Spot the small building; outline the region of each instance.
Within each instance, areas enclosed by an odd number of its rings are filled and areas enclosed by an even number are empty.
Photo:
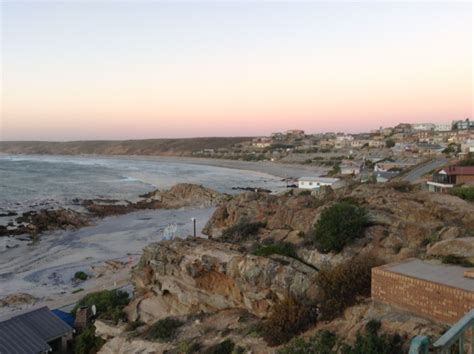
[[[318,177],[302,177],[298,179],[298,188],[303,189],[318,189],[322,186],[332,186],[337,182],[340,180],[338,178]]]
[[[442,123],[440,124],[435,124],[435,126],[434,131],[438,132],[442,132],[451,131],[452,127],[452,123]]]
[[[452,126],[454,130],[467,130],[474,129],[474,121],[470,121],[469,117],[464,120],[460,120],[454,121],[452,122]]]
[[[272,139],[267,137],[261,137],[257,138],[254,138],[252,141],[252,146],[259,148],[266,148],[271,146],[272,144]]]
[[[304,137],[305,133],[304,130],[300,130],[294,129],[292,130],[290,130],[286,131],[286,135],[289,137],[296,138],[300,138]]]
[[[412,124],[412,129],[416,131],[431,131],[435,129],[436,125],[432,123],[420,123],[416,124]]]
[[[394,263],[372,268],[371,295],[373,300],[387,304],[435,321],[448,324],[454,324],[474,307],[474,280],[467,269],[459,266],[428,262],[412,258],[398,263]]]
[[[374,173],[375,177],[377,183],[385,183],[389,181],[391,179],[395,177],[401,173],[398,171],[384,171],[382,172],[376,172]]]
[[[439,170],[432,175],[432,180],[427,182],[428,188],[430,191],[444,193],[448,192],[452,188],[457,185],[468,183],[474,183],[474,166],[450,166]]]
[[[351,160],[343,160],[340,165],[340,174],[343,175],[359,175],[361,170],[361,164]]]
[[[73,328],[57,316],[47,307],[42,307],[37,309],[14,316],[0,321],[0,353],[66,353],[73,337]]]

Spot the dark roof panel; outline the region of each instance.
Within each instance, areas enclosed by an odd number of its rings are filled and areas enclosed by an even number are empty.
[[[57,316],[50,311],[48,307],[44,307],[16,316],[10,320],[13,321],[18,322],[28,327],[37,334],[44,340],[48,342],[49,341],[62,336],[67,333],[72,332],[73,329],[69,326]]]
[[[40,336],[21,324],[9,320],[0,323],[0,354],[34,354],[46,352],[51,349],[49,345]]]
[[[74,330],[46,307],[43,307],[38,309],[13,317],[0,323],[0,354],[34,354],[46,352],[51,349],[47,342],[60,337]]]

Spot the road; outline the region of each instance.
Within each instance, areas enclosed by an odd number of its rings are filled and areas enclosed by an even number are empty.
[[[444,158],[439,158],[429,162],[416,167],[412,170],[402,177],[402,180],[407,182],[414,183],[424,175],[433,170],[441,167],[447,164],[448,160]]]

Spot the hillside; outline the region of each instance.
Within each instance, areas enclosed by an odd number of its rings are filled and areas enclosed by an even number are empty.
[[[194,152],[206,149],[224,149],[243,142],[251,140],[251,138],[245,137],[210,137],[206,138],[159,139],[111,141],[81,141],[59,142],[25,141],[11,141],[0,142],[0,153],[23,154],[59,154],[63,155],[86,154],[115,155],[150,155],[173,156],[189,156]]]

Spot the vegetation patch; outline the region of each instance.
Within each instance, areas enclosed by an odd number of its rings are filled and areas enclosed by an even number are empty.
[[[145,339],[154,341],[167,342],[171,341],[175,338],[177,331],[184,323],[174,318],[169,317],[164,319],[159,320],[152,325],[150,327],[145,334]]]
[[[356,303],[359,297],[366,297],[370,296],[371,286],[371,269],[380,263],[371,257],[361,256],[357,256],[345,262],[332,267],[327,266],[319,271],[316,281],[320,291],[318,300],[320,309],[321,319],[330,320],[336,317],[342,313],[344,309]]]
[[[443,256],[441,259],[442,263],[447,264],[458,265],[464,267],[474,267],[474,264],[464,257],[457,256],[453,255],[446,255],[448,256]]]
[[[414,190],[414,186],[408,182],[404,181],[395,181],[397,182],[392,182],[388,185],[391,187],[395,190],[402,193],[408,193]]]
[[[240,221],[240,222],[226,229],[223,233],[221,239],[223,242],[239,243],[248,239],[252,236],[255,236],[261,228],[265,228],[266,224],[265,222],[252,222]]]
[[[96,329],[94,325],[89,325],[83,332],[74,338],[74,344],[73,342],[74,350],[74,354],[94,354],[98,352],[105,342],[102,338],[95,336],[95,331]]]
[[[211,346],[204,351],[204,354],[233,354],[235,345],[233,341],[229,339],[227,339],[215,345]]]
[[[282,242],[280,243],[276,243],[269,245],[258,245],[256,250],[252,252],[254,255],[259,256],[267,257],[271,255],[276,254],[293,258],[297,259],[298,258],[295,247],[294,245],[289,243]]]
[[[87,280],[88,276],[85,272],[81,271],[79,271],[75,273],[73,279],[79,281],[83,281]]]
[[[351,203],[343,201],[336,204],[322,211],[320,218],[314,228],[314,233],[313,240],[316,247],[320,252],[327,253],[331,251],[341,252],[345,245],[362,236],[364,228],[368,223],[368,218],[365,209]]]
[[[474,202],[474,187],[455,187],[449,190],[449,195],[453,195],[465,200],[472,202]]]
[[[105,320],[113,320],[116,324],[119,320],[123,320],[125,316],[123,309],[129,302],[129,296],[127,292],[116,290],[106,290],[98,292],[91,293],[82,298],[76,305],[72,311],[73,315],[81,307],[88,307],[90,308],[95,305],[98,317]]]
[[[264,321],[261,332],[265,341],[271,346],[276,346],[287,342],[296,335],[304,331],[316,323],[317,317],[317,307],[311,304],[306,304],[291,297],[289,297],[274,306],[270,315],[266,321]]]
[[[459,165],[462,166],[474,166],[474,153],[469,153],[467,157],[461,161],[460,161]]]
[[[403,354],[403,340],[401,336],[397,334],[392,335],[380,333],[381,322],[373,320],[366,324],[364,332],[360,332],[357,334],[356,341],[353,346],[347,345],[343,345],[341,352],[344,354],[378,354],[382,353],[387,354]]]
[[[379,321],[372,320],[367,323],[363,332],[357,333],[356,342],[352,345],[346,344],[332,332],[326,331],[322,331],[307,339],[299,338],[292,341],[286,346],[278,351],[278,354],[383,354],[403,354],[403,338],[397,334],[391,335],[379,332],[381,325]]]

